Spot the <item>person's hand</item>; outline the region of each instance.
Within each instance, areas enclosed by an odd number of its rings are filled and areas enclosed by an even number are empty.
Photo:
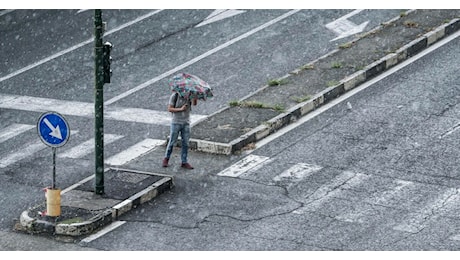
[[[185,111],[187,108],[187,104],[185,104],[181,107],[181,111]]]

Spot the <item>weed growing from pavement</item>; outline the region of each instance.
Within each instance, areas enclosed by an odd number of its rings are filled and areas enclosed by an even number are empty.
[[[333,63],[332,61],[331,68],[342,68],[343,66],[343,64],[341,62],[335,61]]]
[[[272,106],[265,104],[261,102],[255,101],[232,101],[228,104],[232,107],[237,107],[235,106],[250,108],[255,108],[272,109],[279,112],[284,112],[285,109],[283,105],[277,104],[276,104]]]
[[[331,87],[339,84],[339,82],[337,81],[332,80],[327,82],[327,87]]]
[[[270,80],[268,83],[269,86],[277,86],[287,84],[287,80],[285,79],[272,79],[274,80]]]
[[[312,64],[307,64],[303,66],[299,69],[304,70],[310,70],[314,69],[314,65]]]
[[[303,102],[311,99],[311,95],[307,95],[303,96],[299,96],[301,97],[295,96],[297,97],[292,97],[291,99],[298,103],[302,103]]]

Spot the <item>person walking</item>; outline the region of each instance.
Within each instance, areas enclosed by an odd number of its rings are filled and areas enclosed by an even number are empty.
[[[191,105],[197,105],[197,98],[192,99],[183,97],[177,93],[173,93],[170,97],[168,105],[168,111],[172,113],[172,119],[170,127],[170,138],[166,149],[165,156],[162,162],[162,167],[168,167],[169,160],[176,142],[180,132],[181,140],[181,167],[187,169],[194,169],[194,167],[187,161],[189,144],[190,134],[190,121]]]

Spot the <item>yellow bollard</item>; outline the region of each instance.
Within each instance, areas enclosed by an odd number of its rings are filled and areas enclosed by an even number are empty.
[[[46,215],[49,216],[60,216],[61,212],[61,206],[60,208],[61,200],[60,194],[61,190],[59,189],[46,189],[46,193],[45,196],[47,200],[47,211]]]

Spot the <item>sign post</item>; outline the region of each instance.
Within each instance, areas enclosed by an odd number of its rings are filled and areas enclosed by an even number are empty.
[[[68,140],[70,134],[70,130],[68,124],[65,120],[60,114],[53,112],[47,112],[41,115],[38,121],[37,128],[39,136],[44,143],[52,148],[53,154],[53,175],[52,188],[55,189],[56,171],[56,148],[65,145]]]
[[[64,118],[60,114],[53,112],[46,112],[40,116],[37,124],[37,128],[38,134],[43,143],[44,143],[52,148],[53,158],[53,164],[52,187],[51,189],[46,189],[47,207],[47,216],[60,216],[60,189],[56,189],[56,148],[60,147],[66,144],[70,135],[70,129],[68,124]]]

